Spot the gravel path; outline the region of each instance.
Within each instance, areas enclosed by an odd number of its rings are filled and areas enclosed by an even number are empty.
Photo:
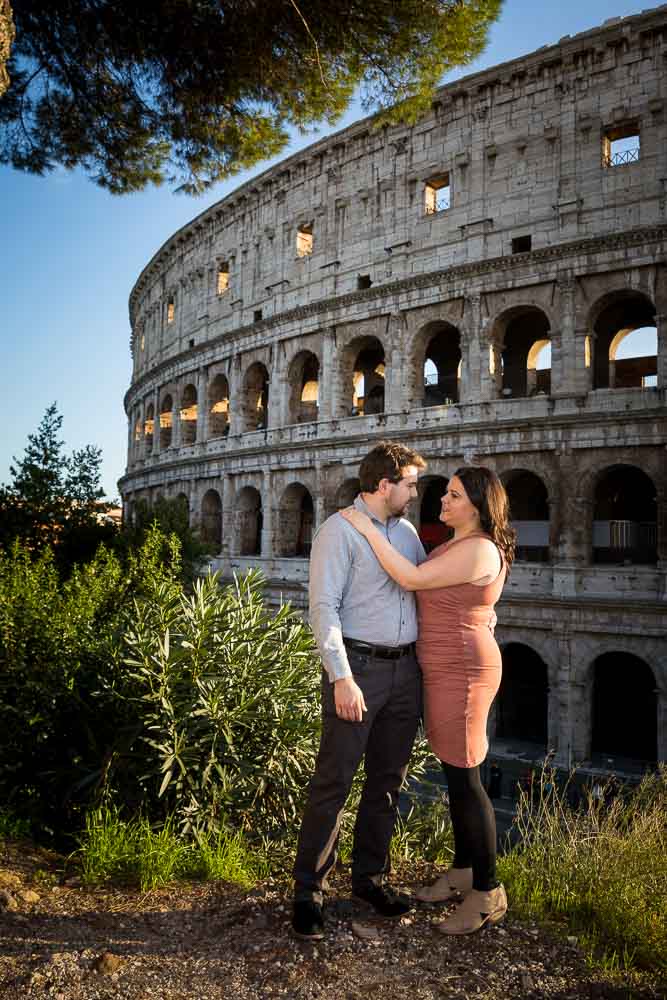
[[[133,890],[83,888],[73,878],[62,884],[47,885],[57,861],[32,848],[5,845],[0,852],[0,999],[23,1000],[40,997],[64,1000],[256,1000],[275,997],[326,1000],[447,1000],[542,998],[553,1000],[649,1000],[665,996],[656,985],[631,989],[628,984],[607,982],[587,965],[574,940],[565,941],[509,917],[503,924],[471,937],[446,939],[432,928],[444,910],[422,907],[396,923],[381,922],[348,897],[346,877],[340,876],[335,896],[326,908],[327,938],[316,945],[295,941],[289,930],[289,906],[283,886],[269,882],[248,892],[232,886],[213,883],[183,885],[143,894]],[[413,878],[426,870],[405,873]]]

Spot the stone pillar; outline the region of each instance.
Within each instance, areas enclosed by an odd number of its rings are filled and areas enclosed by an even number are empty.
[[[134,462],[133,433],[133,422],[132,413],[131,409],[128,418],[127,456],[127,465],[129,469],[132,466]]]
[[[657,757],[658,761],[667,761],[667,691],[658,687],[657,694]]]
[[[573,454],[567,450],[561,450],[559,457],[558,482],[558,496],[551,498],[550,510],[551,532],[550,544],[553,555],[553,595],[557,597],[573,597],[578,593],[580,570],[587,560],[590,547],[591,526],[590,521],[590,500],[579,493],[580,472]]]
[[[285,367],[284,358],[278,359],[278,352],[275,350],[269,374],[269,395],[267,421],[267,428],[272,429],[282,426],[286,423],[287,409],[289,402],[289,397],[285,398],[288,391],[287,380],[287,373]]]
[[[575,332],[576,292],[576,285],[570,274],[563,274],[557,282],[557,303],[554,311],[559,317],[559,327],[550,331],[551,343],[551,396],[570,395],[578,391],[577,364],[583,364],[583,357],[577,360],[577,352]]]
[[[667,603],[667,493],[663,485],[658,485],[656,491],[657,525],[657,568],[659,575],[658,587],[660,600]],[[667,464],[667,448],[665,448],[665,460]]]
[[[160,413],[159,409],[160,405],[160,390],[157,386],[154,391],[153,401],[154,415],[153,441],[152,454],[155,457],[159,456],[160,450]]]
[[[573,740],[572,717],[570,699],[572,687],[572,671],[570,634],[563,628],[557,632],[557,652],[558,662],[555,683],[549,690],[549,702],[548,733],[549,747],[556,751],[554,763],[567,769],[571,768],[573,757]]]
[[[409,390],[410,374],[408,353],[406,349],[405,324],[403,315],[398,311],[390,315],[386,330],[385,359],[385,371],[390,377],[385,379],[385,412],[399,412],[410,405],[405,402]]]
[[[263,520],[261,538],[261,558],[273,558],[273,505],[272,482],[272,474],[270,470],[264,470],[262,487],[261,491],[262,499],[262,508]]]
[[[460,328],[462,357],[460,391],[460,403],[467,403],[475,402],[481,398],[482,374],[482,368],[485,363],[488,369],[488,358],[484,357],[481,347],[481,300],[479,295],[467,296],[465,302],[463,320]]]
[[[656,314],[657,337],[657,388],[663,390],[667,389],[667,311]]]
[[[180,388],[177,388],[173,395],[172,422],[171,448],[176,450],[180,448],[181,441],[180,410]]]
[[[205,441],[208,437],[208,409],[207,386],[207,376],[206,369],[202,367],[199,369],[197,377],[197,424],[195,442],[199,444]]]
[[[322,336],[322,349],[318,388],[318,420],[322,421],[331,419],[335,412],[334,400],[337,389],[336,372],[336,339],[335,328],[328,328]]]
[[[237,356],[230,367],[229,376],[229,392],[230,396],[229,403],[229,436],[241,434],[243,425],[242,374],[240,364],[240,358]]]
[[[228,559],[232,555],[238,553],[239,543],[238,532],[235,531],[234,484],[231,476],[225,475],[222,481],[222,535],[221,556]]]

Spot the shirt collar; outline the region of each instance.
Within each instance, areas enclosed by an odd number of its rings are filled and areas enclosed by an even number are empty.
[[[389,516],[386,522],[383,522],[377,517],[363,500],[361,494],[358,494],[353,502],[353,506],[358,510],[366,514],[375,522],[380,525],[387,528],[396,524],[400,521],[400,518],[392,515]]]

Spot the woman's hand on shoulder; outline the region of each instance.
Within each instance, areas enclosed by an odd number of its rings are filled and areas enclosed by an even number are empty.
[[[362,535],[367,536],[368,532],[372,529],[372,521],[366,514],[358,510],[353,505],[339,511],[342,517],[356,529]]]

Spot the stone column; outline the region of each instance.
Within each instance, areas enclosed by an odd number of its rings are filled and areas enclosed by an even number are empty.
[[[263,475],[263,480],[261,492],[262,498],[262,508],[263,520],[261,538],[261,557],[269,559],[273,557],[273,505],[272,482],[272,474],[270,470],[264,470]]]
[[[202,367],[198,370],[197,381],[197,422],[195,442],[199,444],[207,440],[208,436],[208,409],[207,386],[207,376],[206,369]]]
[[[656,488],[657,528],[657,568],[659,575],[658,587],[660,600],[667,603],[667,491],[660,485]],[[665,461],[667,464],[667,447],[663,449],[665,453]]]
[[[385,351],[385,372],[389,374],[389,379],[385,378],[385,413],[398,412],[411,405],[411,401],[406,404],[410,374],[408,353],[406,349],[405,324],[403,316],[400,312],[395,312],[390,315],[387,325]]]
[[[239,551],[239,543],[238,532],[235,531],[234,488],[233,478],[226,474],[222,481],[222,535],[221,556],[228,559]]]
[[[323,421],[329,420],[335,415],[335,395],[337,391],[336,366],[336,339],[335,328],[328,328],[322,336],[322,351],[318,382],[318,420]]]
[[[656,313],[657,339],[657,385],[658,389],[667,390],[667,311]]]
[[[475,402],[481,398],[482,376],[482,368],[485,363],[488,369],[488,358],[484,357],[481,347],[481,300],[479,295],[467,296],[465,302],[463,320],[460,327],[462,360],[460,390],[460,403],[466,403]]]
[[[134,461],[133,436],[133,422],[132,413],[131,409],[128,418],[127,456],[127,465],[129,469],[132,466]]]
[[[171,447],[176,450],[180,448],[181,440],[180,413],[180,394],[181,390],[177,387],[173,394],[172,423],[172,428]]]
[[[667,691],[659,687],[657,691],[657,760],[662,761],[667,760]]]
[[[243,426],[242,374],[240,364],[240,359],[237,355],[230,367],[228,383],[230,396],[229,403],[229,436],[240,434]]]
[[[559,484],[558,496],[550,498],[551,537],[550,542],[553,555],[553,595],[557,597],[572,597],[578,593],[580,571],[587,559],[590,546],[590,503],[588,498],[578,493],[578,486],[581,476],[574,455],[568,450],[562,449],[559,454],[558,480]]]
[[[154,402],[154,420],[153,443],[152,453],[153,457],[157,459],[159,457],[161,448],[160,441],[160,413],[159,409],[160,403],[160,392],[159,388],[155,390],[153,404]]]
[[[570,698],[572,687],[571,645],[569,631],[560,628],[557,632],[557,649],[558,663],[555,686],[550,685],[549,696],[549,706],[548,731],[549,746],[556,750],[554,761],[557,765],[570,769],[572,762],[574,741]]]

